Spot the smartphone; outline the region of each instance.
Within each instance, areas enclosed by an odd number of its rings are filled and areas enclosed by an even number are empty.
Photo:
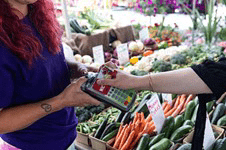
[[[135,101],[136,97],[136,93],[135,90],[131,89],[129,90],[125,90],[113,87],[106,85],[98,85],[97,82],[100,79],[112,79],[116,78],[117,72],[117,71],[112,69],[105,65],[103,65],[102,67],[101,65],[99,72],[97,73],[91,73],[87,75],[88,80],[84,83],[81,87],[82,90],[98,100],[109,104],[121,110],[122,111],[129,111],[133,105]]]

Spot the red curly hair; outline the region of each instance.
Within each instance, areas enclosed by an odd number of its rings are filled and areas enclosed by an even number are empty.
[[[2,42],[16,55],[22,60],[25,60],[30,67],[34,59],[41,55],[42,51],[42,47],[40,42],[38,38],[31,34],[32,32],[31,28],[21,23],[21,21],[17,15],[13,11],[13,10],[9,4],[3,0],[0,0],[0,42]],[[60,52],[61,38],[63,32],[62,31],[54,13],[54,8],[52,0],[39,0],[33,4],[28,4],[28,11],[29,11],[28,15],[34,25],[48,46],[48,50],[53,54]]]

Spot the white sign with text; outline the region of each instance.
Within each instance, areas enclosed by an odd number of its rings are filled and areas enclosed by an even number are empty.
[[[146,102],[148,108],[153,120],[156,127],[158,133],[160,133],[161,130],[164,123],[165,118],[164,115],[164,114],[161,103],[160,102],[157,94],[154,94],[147,103]]]
[[[127,63],[128,61],[129,63],[129,53],[127,43],[123,44],[119,44],[121,45],[117,46],[117,52],[118,58],[120,65],[123,65]]]
[[[94,61],[95,63],[99,63],[101,65],[105,63],[104,54],[103,45],[98,45],[100,46],[96,46],[92,48],[93,52]]]
[[[142,29],[139,33],[140,40],[143,42],[148,38],[149,38],[149,32],[147,27],[146,27]]]
[[[163,100],[166,100],[172,107],[172,94],[164,93],[162,94]]]
[[[213,147],[215,142],[215,139],[212,127],[207,113],[206,114],[206,123],[204,135],[204,140],[203,144],[204,150],[212,150]]]

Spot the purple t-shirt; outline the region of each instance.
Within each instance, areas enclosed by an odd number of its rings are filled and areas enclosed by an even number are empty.
[[[70,83],[69,71],[64,56],[63,49],[60,54],[54,55],[48,52],[48,50],[44,41],[28,17],[26,17],[21,21],[32,28],[33,33],[41,42],[43,49],[42,58],[38,58],[34,61],[31,69],[29,69],[24,61],[22,61],[15,55],[0,41],[0,57],[1,55],[0,64],[0,108],[5,108],[24,104],[37,102],[46,99],[52,98],[62,92]],[[76,137],[76,129],[77,121],[73,107],[68,107],[47,116],[37,121],[25,129],[7,134],[0,135],[3,140],[14,146],[24,150],[64,150],[73,143]]]

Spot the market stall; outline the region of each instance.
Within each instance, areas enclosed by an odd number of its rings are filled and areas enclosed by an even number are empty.
[[[95,13],[89,10],[81,13],[82,18],[88,20],[87,29],[82,24],[77,17],[77,26],[70,25],[73,32],[72,37],[63,41],[74,51],[74,56],[75,60],[85,64],[98,67],[106,62],[111,61],[119,65],[119,68],[131,74],[138,76],[142,76],[152,72],[163,72],[188,67],[202,62],[206,59],[216,61],[225,56],[226,44],[225,32],[226,28],[225,19],[216,12],[215,1],[212,1],[205,6],[202,2],[196,2],[197,8],[192,7],[191,2],[182,7],[176,2],[172,12],[186,8],[191,11],[186,11],[187,15],[181,14],[181,18],[191,17],[190,24],[192,28],[188,29],[183,29],[183,23],[179,24],[175,23],[168,25],[169,17],[174,14],[166,15],[158,14],[156,8],[156,16],[161,15],[161,17],[151,22],[147,22],[131,21],[128,26],[113,27],[109,25],[112,20],[104,21],[100,21]],[[204,103],[200,103],[201,95],[186,94],[178,95],[170,93],[158,93],[147,91],[139,91],[132,109],[128,112],[123,112],[116,108],[111,106],[94,107],[86,108],[77,108],[76,113],[80,121],[77,127],[78,135],[75,144],[77,149],[94,149],[98,150],[119,149],[149,149],[176,150],[191,149],[191,145],[194,133],[196,135],[198,125],[196,119],[198,115],[200,105],[206,106],[207,119],[202,121],[206,121],[203,139],[203,148],[216,150],[225,149],[226,145],[225,130],[226,123],[225,119],[226,104],[224,95],[219,99],[209,100]],[[134,4],[134,8],[147,15],[148,11],[147,6],[158,7],[152,3],[139,1]],[[168,12],[172,4],[170,1],[167,6]],[[207,19],[205,17],[206,9],[208,9]],[[159,9],[163,7],[162,3],[158,8]],[[94,28],[99,31],[93,32]],[[156,118],[163,118],[157,121]],[[206,8],[202,10],[203,5]],[[96,28],[102,28],[101,31]],[[112,3],[116,6],[115,2]]]

